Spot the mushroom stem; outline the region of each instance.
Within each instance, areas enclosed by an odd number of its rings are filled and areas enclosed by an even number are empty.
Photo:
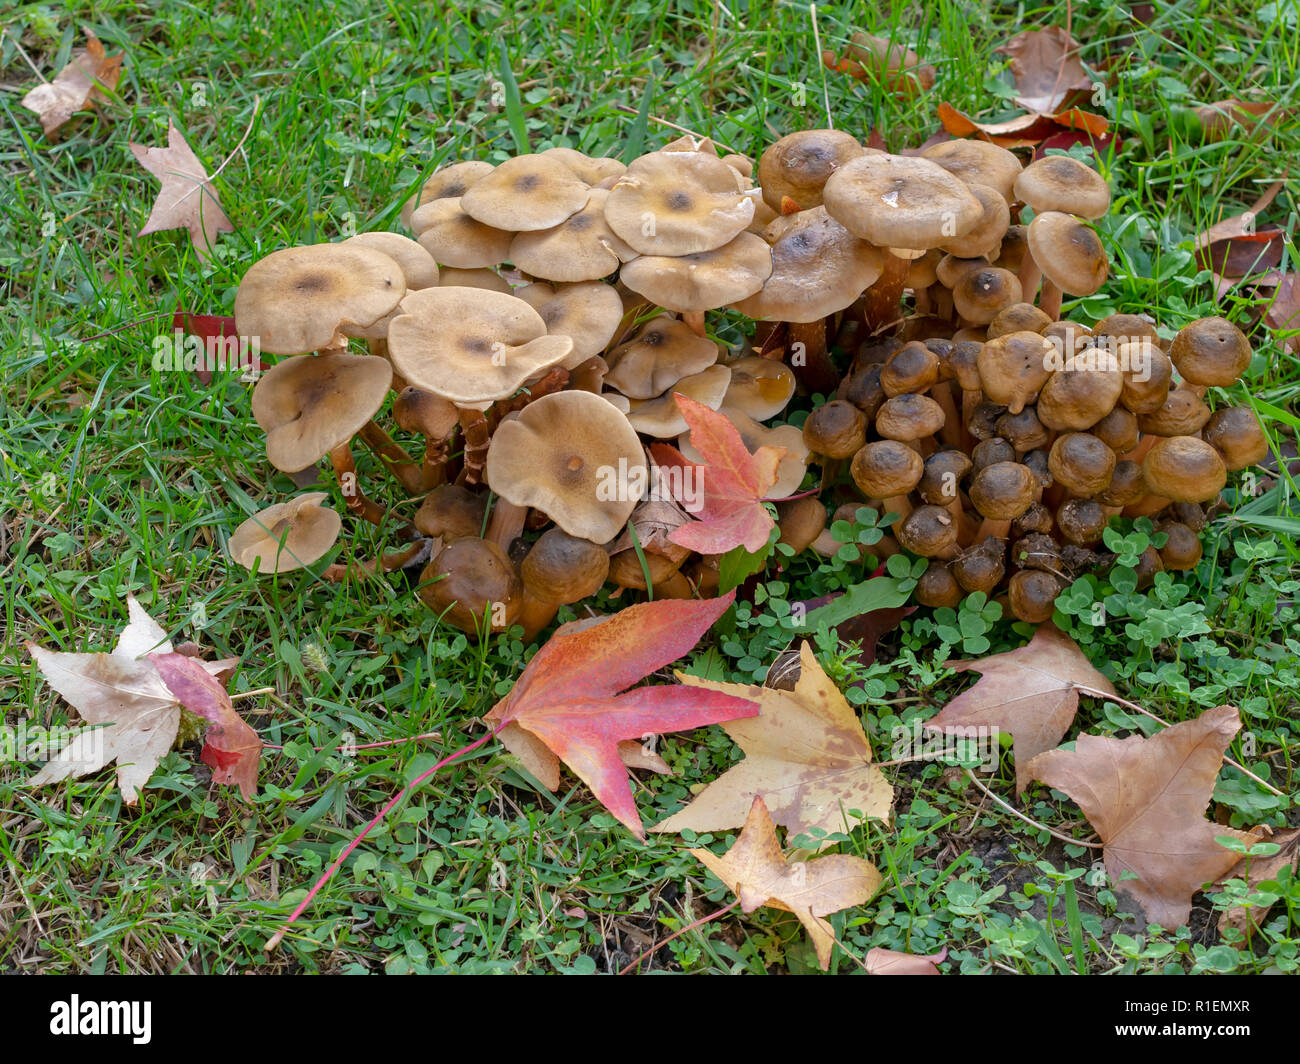
[[[682,314],[682,320],[690,327],[693,332],[702,337],[706,337],[705,312],[701,311],[684,311]]]
[[[497,495],[493,503],[493,508],[489,519],[485,538],[507,551],[511,543],[522,534],[529,508],[514,504]]]
[[[1022,300],[1027,303],[1033,303],[1042,279],[1041,269],[1026,248],[1018,275],[1022,291]]]
[[[423,471],[420,465],[411,461],[406,451],[391,438],[387,432],[372,419],[362,426],[358,434],[362,440],[380,460],[388,471],[410,495],[419,494],[425,490]]]
[[[881,275],[866,293],[866,318],[868,331],[879,332],[882,327],[899,319],[901,301],[911,261],[898,257],[887,251],[882,251],[884,262]]]
[[[1123,509],[1123,516],[1130,518],[1153,516],[1171,504],[1170,499],[1153,494],[1149,494]]]
[[[885,497],[881,502],[881,514],[892,513],[898,514],[900,522],[907,518],[912,512],[913,508],[909,498],[906,494]]]
[[[365,495],[360,488],[354,459],[349,442],[344,441],[330,451],[329,458],[349,511],[377,526],[382,526],[388,514],[387,509]],[[399,526],[400,533],[407,539],[419,538],[420,533],[410,522],[402,519]]]
[[[535,639],[539,632],[548,626],[554,619],[560,603],[548,602],[535,596],[525,586],[520,611],[515,622],[523,627],[523,640],[525,645]]]
[[[457,410],[450,402],[429,392],[409,387],[400,392],[393,404],[393,415],[398,427],[405,431],[415,432],[425,437],[424,457],[419,491],[430,491],[444,481],[451,437],[457,425]]]
[[[401,550],[362,561],[356,564],[334,563],[324,569],[321,574],[322,578],[328,581],[338,583],[355,576],[375,573],[379,571],[388,572],[426,561],[441,548],[441,540],[424,538],[414,542]]]
[[[930,388],[929,394],[943,410],[944,422],[939,431],[940,440],[945,448],[960,450],[966,448],[967,442],[963,419],[958,414],[952,392],[952,384],[948,381],[940,381]]]
[[[788,323],[787,343],[790,354],[788,362],[800,383],[809,391],[826,395],[831,395],[840,383],[840,375],[829,357],[825,318],[808,323]]]
[[[933,303],[930,296],[930,292],[929,288],[919,288],[914,290],[913,289],[915,310],[918,315],[927,316],[931,314],[933,309]]]
[[[460,424],[463,432],[464,448],[462,468],[456,482],[463,485],[472,485],[480,483],[491,438],[491,426],[484,412],[466,408],[458,408]]]
[[[951,290],[942,284],[935,284],[934,289],[934,297],[935,315],[947,321],[952,321],[954,317],[954,308]]]
[[[600,394],[605,376],[609,369],[608,364],[604,359],[598,356],[593,356],[569,372],[569,383],[575,389]]]
[[[519,393],[506,400],[494,404],[490,421],[494,426],[511,413],[521,410],[531,402],[546,395],[563,390],[570,381],[570,372],[560,367],[555,367],[541,377],[525,384]]]
[[[983,543],[985,539],[991,537],[1001,540],[1006,540],[1009,536],[1012,522],[1008,520],[997,520],[984,517],[973,539],[973,543]]]
[[[1039,304],[1040,309],[1054,321],[1059,319],[1063,293],[1060,287],[1044,276]]]

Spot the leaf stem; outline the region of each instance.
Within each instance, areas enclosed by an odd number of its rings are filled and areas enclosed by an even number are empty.
[[[1037,829],[1043,831],[1060,840],[1069,844],[1098,849],[1103,848],[1103,844],[1079,840],[1058,832],[1036,821],[1019,811],[999,797],[975,777],[969,768],[963,770],[973,784],[1005,811]]]
[[[663,939],[654,941],[649,948],[617,973],[619,975],[625,975],[660,948],[673,940],[690,931],[725,914],[739,904],[739,897],[728,905],[683,927],[671,935]]]

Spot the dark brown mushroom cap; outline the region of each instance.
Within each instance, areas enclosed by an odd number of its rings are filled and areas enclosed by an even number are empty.
[[[1093,295],[1105,282],[1109,273],[1109,263],[1104,249],[1096,233],[1088,226],[1071,215],[1045,211],[1034,218],[1028,229],[1028,241],[1030,252],[1045,277],[1066,293],[1078,296]]]
[[[945,415],[942,407],[927,396],[908,393],[886,399],[877,414],[875,424],[877,432],[882,438],[905,441],[917,440],[935,434],[945,424]]]
[[[865,444],[866,417],[857,407],[845,400],[832,400],[813,410],[805,421],[803,427],[803,438],[810,451],[833,459],[846,458],[855,454]]]
[[[1039,448],[1026,453],[1021,460],[1024,465],[1029,468],[1040,488],[1045,489],[1051,486],[1054,482],[1054,477],[1050,468],[1049,451]]]
[[[477,220],[464,211],[459,198],[439,198],[423,205],[412,214],[410,223],[417,236],[418,243],[428,251],[439,265],[459,269],[476,269],[492,267],[508,259],[513,237],[513,232],[489,226]]]
[[[1028,251],[1027,232],[1028,226],[1024,224],[1014,224],[1009,226],[1007,231],[996,254],[992,259],[992,264],[1019,274],[1022,267],[1024,258]]]
[[[937,281],[952,290],[966,274],[972,271],[989,268],[993,264],[983,256],[971,258],[962,258],[946,253],[937,264],[935,269]]]
[[[882,367],[879,363],[855,370],[845,381],[842,392],[843,397],[859,408],[873,421],[880,407],[886,398],[880,379]]]
[[[854,455],[851,465],[851,474],[854,481],[866,497],[883,499],[906,494],[914,488],[921,479],[925,468],[920,454],[904,443],[892,440],[880,440],[864,445]]]
[[[1202,543],[1196,532],[1186,525],[1179,522],[1164,522],[1156,529],[1167,536],[1165,545],[1158,550],[1163,568],[1167,570],[1190,570],[1198,564],[1202,556]]]
[[[763,231],[763,237],[771,246],[772,273],[758,292],[735,303],[735,309],[756,320],[775,320],[800,323],[817,321],[850,305],[881,276],[883,265],[882,253],[866,241],[854,236],[820,206],[773,220]]]
[[[462,538],[442,548],[421,574],[421,586],[418,593],[427,606],[439,614],[446,622],[467,633],[474,634],[487,630],[498,632],[506,630],[518,615],[522,597],[522,585],[508,557],[502,549],[491,541],[474,538]]]
[[[1009,204],[999,191],[987,185],[973,182],[966,186],[980,203],[982,210],[980,217],[964,235],[940,245],[943,251],[962,257],[988,256],[998,252],[1003,238],[1010,224]]]
[[[1035,407],[1029,406],[1014,414],[1007,412],[996,421],[995,428],[999,435],[1010,443],[1016,452],[1025,453],[1047,445],[1051,437],[1051,433],[1038,419]]]
[[[992,402],[1006,407],[1010,413],[1018,413],[1033,401],[1052,374],[1051,367],[1056,348],[1038,333],[1023,331],[1003,335],[990,340],[981,347],[977,359],[980,384],[985,394]]]
[[[348,328],[369,326],[392,312],[406,291],[405,278],[398,263],[380,251],[357,244],[320,244],[277,250],[254,263],[243,276],[233,304],[238,334],[258,337],[261,350],[276,354],[296,355],[345,345]]]
[[[968,431],[976,440],[981,441],[997,437],[996,424],[997,420],[1006,412],[1007,408],[998,404],[990,402],[986,400],[978,404],[970,414],[966,426]]]
[[[277,469],[291,473],[310,467],[339,445],[350,440],[383,404],[392,380],[392,366],[381,358],[333,352],[318,356],[302,355],[282,360],[259,378],[250,401],[253,415],[266,434],[267,457]]]
[[[987,466],[1002,462],[1014,462],[1017,458],[1015,449],[1009,441],[1000,437],[994,437],[979,441],[972,450],[971,456],[973,472],[977,472]]]
[[[463,486],[452,484],[443,484],[434,488],[425,499],[414,518],[415,527],[425,535],[440,539],[446,544],[465,537],[480,537],[484,534],[487,505],[487,495],[473,493]]]
[[[933,608],[956,607],[964,596],[948,564],[938,559],[932,559],[926,571],[918,580],[913,596],[919,604]]]
[[[1188,436],[1175,436],[1157,440],[1143,458],[1143,473],[1150,492],[1173,501],[1204,502],[1217,498],[1225,485],[1227,473],[1223,459],[1213,447],[1199,438]]]
[[[922,475],[918,483],[914,485],[924,502],[935,505],[946,505],[959,498],[961,481],[970,473],[973,463],[964,452],[956,450],[944,450],[935,452],[924,460]],[[888,441],[894,447],[903,445]]]
[[[973,476],[969,489],[970,501],[980,515],[991,520],[1012,520],[1024,513],[1035,500],[1037,489],[1036,481],[1031,471],[1024,464],[1013,462],[1003,462],[987,466]]]
[[[902,394],[925,392],[939,380],[940,360],[923,342],[911,341],[892,353],[880,370],[880,384],[885,395],[889,397]]]
[[[1139,441],[1139,431],[1136,415],[1121,405],[1117,405],[1113,410],[1088,430],[1117,454],[1126,453],[1136,447]]]
[[[1015,200],[1014,185],[1023,168],[1018,158],[1006,149],[985,141],[965,139],[954,139],[936,144],[922,151],[920,156],[936,163],[968,184],[977,183],[995,188],[1008,205]]]
[[[1170,357],[1181,376],[1193,385],[1227,387],[1236,382],[1249,366],[1252,354],[1250,345],[1244,334],[1232,323],[1221,317],[1207,317],[1191,322],[1176,335],[1170,347]]]
[[[1167,355],[1153,344],[1139,342],[1139,346],[1124,344],[1117,349],[1123,381],[1120,402],[1129,410],[1138,415],[1152,413],[1160,409],[1166,401],[1169,394],[1173,376],[1173,366]]]
[[[988,324],[1005,308],[1020,301],[1022,296],[1022,288],[1018,277],[1009,271],[990,266],[965,273],[952,289],[954,307],[964,320],[977,324]]]
[[[1161,341],[1152,321],[1144,316],[1120,313],[1112,315],[1100,320],[1093,326],[1092,334],[1097,337],[1108,337],[1118,342],[1146,340],[1160,347]]]
[[[960,554],[951,564],[953,575],[963,590],[968,593],[982,592],[989,593],[1000,583],[1005,573],[1005,561],[1006,545],[1004,540],[989,536],[981,543],[972,546]]]
[[[1024,331],[1042,333],[1052,322],[1049,316],[1031,303],[1017,302],[1003,307],[988,324],[987,336],[991,339],[1011,333]]]
[[[952,516],[945,507],[924,505],[913,510],[897,527],[897,540],[906,550],[923,557],[934,557],[945,556],[953,552],[957,545],[957,528]]]
[[[1071,432],[1058,437],[1049,453],[1049,467],[1055,480],[1077,496],[1090,497],[1104,490],[1111,481],[1116,465],[1116,454],[1094,435],[1081,432]]]
[[[754,215],[754,201],[739,190],[736,173],[716,156],[697,151],[659,151],[637,158],[611,190],[605,206],[606,219],[615,233],[641,254],[671,256],[709,251],[728,243],[749,225]]]
[[[1093,368],[1077,364],[1072,368],[1060,369],[1042,386],[1036,406],[1038,418],[1047,427],[1058,430],[1080,430],[1090,428],[1112,411],[1120,396],[1123,382],[1120,370],[1099,363]]]
[[[1105,507],[1095,499],[1082,499],[1076,498],[1065,501],[1057,510],[1056,519],[1057,526],[1064,538],[1070,543],[1086,547],[1100,540],[1109,521],[1109,515]]]
[[[1062,582],[1052,574],[1038,569],[1024,569],[1013,574],[1008,584],[1008,601],[1012,614],[1018,619],[1027,623],[1039,624],[1051,620],[1054,614],[1054,603],[1063,587]]]
[[[526,556],[520,568],[523,583],[528,592],[540,601],[557,604],[573,603],[596,593],[606,580],[610,566],[609,556],[603,547],[590,541],[572,536],[558,528],[551,528],[542,534]]]
[[[255,569],[262,575],[293,571],[318,561],[335,545],[341,529],[341,519],[337,511],[320,505],[328,497],[323,491],[301,495],[288,501],[265,508],[243,522],[230,537],[226,547],[232,559],[245,568]]]
[[[1243,407],[1228,407],[1215,411],[1204,427],[1202,436],[1222,457],[1228,470],[1234,471],[1263,462],[1270,452],[1268,441],[1255,414],[1251,409]]]
[[[1053,514],[1040,502],[1034,502],[1021,516],[1013,520],[1011,533],[1015,536],[1023,536],[1029,533],[1040,533],[1046,535],[1052,531],[1054,524]]]
[[[780,537],[778,541],[787,545],[797,554],[809,548],[827,527],[827,512],[825,506],[815,498],[807,497],[783,502],[777,504]]]
[[[673,256],[643,255],[627,263],[620,272],[620,279],[626,287],[644,296],[653,303],[666,309],[681,312],[707,311],[746,299],[758,293],[772,272],[772,255],[768,244],[761,237],[742,231],[725,245],[708,251]]]
[[[1108,211],[1110,203],[1110,191],[1104,179],[1092,168],[1069,156],[1045,156],[1028,165],[1015,181],[1014,190],[1016,197],[1033,208],[1036,214],[1047,212],[1061,212],[1092,220],[1102,217]]]
[[[501,422],[493,435],[486,459],[485,477],[492,490],[515,505],[532,507],[546,513],[568,534],[604,544],[622,530],[647,485],[648,475],[644,450],[627,418],[597,394],[581,391],[564,391],[543,396],[530,403],[514,418]]]
[[[960,388],[965,391],[979,391],[982,387],[978,361],[984,346],[982,342],[972,341],[952,342],[950,350],[940,357],[941,369],[941,378],[950,378],[956,380]]]
[[[1196,391],[1184,386],[1169,391],[1164,403],[1156,410],[1138,415],[1138,424],[1141,432],[1161,436],[1192,436],[1200,432],[1210,419],[1211,411]]]
[[[758,168],[758,181],[765,202],[774,210],[781,212],[783,198],[789,197],[802,211],[821,205],[823,188],[830,176],[845,163],[864,154],[864,148],[850,134],[831,129],[816,129],[795,132],[781,138],[766,148],[760,158]]]
[[[1116,464],[1108,485],[1096,495],[1097,500],[1105,506],[1129,506],[1139,501],[1147,494],[1147,487],[1140,463],[1124,459]]]
[[[554,156],[526,154],[510,158],[473,184],[461,197],[460,206],[470,216],[485,225],[512,233],[550,229],[581,210],[587,202],[591,187]]]
[[[963,182],[937,164],[924,158],[887,155],[862,155],[841,166],[826,182],[822,198],[829,214],[856,235],[880,247],[928,249],[967,233],[983,215],[981,204]]]

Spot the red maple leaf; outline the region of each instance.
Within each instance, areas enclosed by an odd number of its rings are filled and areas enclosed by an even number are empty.
[[[205,350],[220,352],[229,351],[229,346],[224,341],[238,338],[235,317],[192,313],[182,310],[178,304],[172,320],[172,328],[190,336],[195,336],[204,341]],[[195,367],[191,372],[205,385],[210,383],[214,375],[211,367],[205,364]],[[271,367],[261,360],[260,355],[255,354],[245,368],[258,373],[265,371]]]
[[[641,840],[645,836],[618,747],[620,742],[758,715],[756,701],[680,684],[626,688],[689,651],[733,602],[734,592],[708,601],[668,600],[635,605],[598,621],[585,620],[562,625],[530,662],[508,696],[497,704],[485,719],[503,726],[498,737],[516,753],[538,739],[586,783],[597,799]]]
[[[677,392],[673,396],[690,429],[690,442],[706,460],[703,465],[691,463],[678,449],[666,444],[654,444],[650,452],[659,466],[693,472],[702,490],[694,501],[683,496],[677,498],[697,520],[686,523],[670,534],[670,541],[702,554],[723,554],[739,545],[754,554],[765,546],[774,523],[762,500],[776,481],[778,464],[786,453],[785,449],[761,445],[752,455],[746,448],[738,431],[725,416]]]

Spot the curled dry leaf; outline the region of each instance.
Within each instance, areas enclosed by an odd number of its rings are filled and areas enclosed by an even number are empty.
[[[689,850],[737,896],[745,914],[765,906],[795,914],[809,933],[822,969],[828,970],[835,935],[825,916],[869,901],[881,884],[881,875],[870,862],[848,855],[829,855],[805,861],[788,861],[780,847],[771,818],[761,796],[754,798],[742,831],[733,847],[720,857],[701,847]]]
[[[70,61],[51,82],[33,88],[23,97],[22,105],[39,116],[47,137],[61,127],[78,111],[94,109],[98,100],[104,98],[104,90],[112,91],[119,81],[124,53],[108,56],[102,43],[88,32],[86,47],[74,53]]]
[[[1015,101],[1029,111],[1041,114],[1050,114],[1060,111],[1067,102],[1081,102],[1079,97],[1090,97],[1094,90],[1094,82],[1079,59],[1080,44],[1061,26],[1051,26],[1045,29],[1025,30],[993,50],[1009,56],[1009,67],[1018,91]]]
[[[146,147],[130,141],[129,147],[139,163],[160,181],[161,185],[149,218],[138,235],[179,228],[188,230],[193,246],[200,256],[209,258],[219,232],[234,230],[204,167],[173,123],[169,123],[167,148]]]
[[[1028,766],[1032,758],[1057,746],[1072,722],[1078,707],[1080,686],[1115,694],[1111,681],[1093,667],[1078,645],[1048,621],[1040,625],[1029,645],[977,660],[946,663],[957,671],[977,670],[982,678],[926,722],[925,728],[953,734],[974,734],[973,728],[1004,730],[1013,736],[1017,794],[1021,794],[1032,778]]]
[[[878,975],[940,975],[937,965],[947,960],[947,946],[935,955],[917,955],[877,947],[868,951],[865,962],[869,974]]]
[[[1195,243],[1197,264],[1202,269],[1209,269],[1221,277],[1238,278],[1263,272],[1279,265],[1286,236],[1284,231],[1276,227],[1260,228],[1259,215],[1270,206],[1284,186],[1284,180],[1277,180],[1245,212],[1221,220],[1199,234]]]
[[[1226,705],[1204,711],[1198,718],[1172,726],[1149,738],[1134,736],[1124,739],[1080,734],[1073,751],[1057,749],[1038,755],[1026,766],[1029,776],[1069,795],[1080,807],[1104,843],[1103,855],[1112,890],[1132,894],[1150,921],[1172,930],[1188,921],[1192,894],[1206,883],[1215,882],[1237,863],[1237,855],[1217,842],[1216,836],[1231,836],[1249,845],[1259,840],[1256,835],[1216,824],[1204,818],[1227,746],[1241,726],[1237,707]]]
[[[1109,131],[1109,121],[1104,117],[1076,108],[1069,108],[1053,114],[1030,113],[1000,122],[986,122],[974,120],[945,102],[938,105],[938,116],[945,130],[956,137],[967,137],[977,133],[980,138],[1006,148],[1033,146],[1065,130],[1078,130],[1089,135],[1094,145],[1100,145]]]
[[[1190,120],[1188,132],[1193,134],[1198,133],[1204,142],[1218,142],[1239,134],[1250,135],[1260,127],[1267,128],[1289,116],[1290,112],[1273,102],[1259,101],[1245,101],[1234,97],[1194,107],[1189,110]]]
[[[801,647],[801,672],[793,692],[705,680],[678,672],[679,681],[690,687],[727,693],[759,702],[759,716],[723,723],[724,729],[747,757],[707,786],[689,805],[652,829],[657,832],[715,831],[743,824],[756,797],[763,797],[774,820],[792,835],[808,834],[816,827],[829,833],[850,829],[865,818],[887,820],[890,814],[894,790],[872,761],[872,750],[857,715],[820,666],[808,643]]]

